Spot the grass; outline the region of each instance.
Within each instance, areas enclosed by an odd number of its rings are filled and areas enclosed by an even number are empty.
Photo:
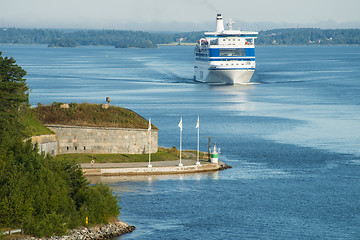
[[[129,128],[148,129],[148,120],[136,113],[128,109],[119,107],[111,106],[107,109],[103,109],[101,104],[94,104],[84,103],[80,104],[74,103],[70,103],[68,108],[60,108],[61,103],[55,102],[51,105],[43,105],[39,104],[34,110],[34,115],[44,124],[76,125],[77,126],[106,127]],[[153,124],[151,129],[157,129]]]
[[[74,154],[63,154],[55,156],[55,159],[60,160],[66,159],[75,161],[77,163],[89,163],[93,159],[97,163],[117,163],[140,162],[146,162],[150,159],[148,154],[85,154],[87,153],[81,154],[76,153]],[[151,154],[152,161],[160,161],[179,160],[179,151],[175,147],[167,149],[159,147],[159,152]],[[196,159],[196,151],[191,150],[187,150],[182,152],[182,158],[191,159]],[[206,153],[200,152],[200,159],[206,159]]]
[[[27,130],[30,136],[46,135],[50,134],[54,134],[54,132],[49,129],[45,126],[38,120],[33,116],[31,112],[30,112],[26,114],[24,118],[25,122],[28,127],[28,129]]]

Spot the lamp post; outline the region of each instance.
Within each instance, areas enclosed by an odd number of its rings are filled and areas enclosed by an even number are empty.
[[[148,168],[151,168],[152,167],[151,162],[151,118],[149,118],[149,125],[148,129],[149,137],[149,161]]]
[[[199,159],[199,128],[200,130],[199,121],[199,115],[198,117],[196,126],[197,130],[197,158],[196,165],[199,166],[201,165]]]
[[[181,157],[182,151],[182,116],[178,125],[178,126],[180,129],[180,162],[178,166],[182,167],[183,165],[181,160],[182,156]]]
[[[208,161],[210,161],[210,157],[211,147],[211,138],[216,138],[214,137],[205,137],[203,138],[208,138]]]

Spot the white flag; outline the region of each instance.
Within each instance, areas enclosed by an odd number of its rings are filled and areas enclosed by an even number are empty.
[[[149,118],[149,123],[148,132],[152,131],[151,130],[151,118]]]
[[[199,128],[199,115],[198,117],[196,127],[197,128]]]
[[[182,116],[180,120],[180,121],[178,125],[178,126],[180,129],[181,132],[182,130]]]

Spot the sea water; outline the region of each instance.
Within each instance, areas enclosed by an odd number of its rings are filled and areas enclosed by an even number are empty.
[[[13,56],[27,72],[27,82],[30,87],[30,103],[79,102],[104,103],[106,97],[110,97],[112,105],[129,108],[149,119],[159,128],[159,146],[179,148],[179,119],[183,118],[183,149],[197,149],[196,120],[200,116],[200,150],[207,151],[207,137],[216,137],[211,140],[221,148],[220,160],[234,167],[225,171],[199,174],[132,177],[110,177],[97,180],[107,183],[120,198],[121,213],[120,219],[137,227],[135,231],[118,239],[130,239],[360,239],[360,46],[278,47],[256,47],[257,68],[250,85],[224,86],[214,86],[193,82],[193,47],[185,46],[162,47],[155,49],[116,49],[112,47],[49,48],[36,45],[0,45],[3,56]]]

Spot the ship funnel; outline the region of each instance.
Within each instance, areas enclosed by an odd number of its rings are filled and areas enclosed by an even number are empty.
[[[224,25],[223,21],[222,16],[221,14],[217,14],[217,25],[216,32],[223,32],[224,30]]]

